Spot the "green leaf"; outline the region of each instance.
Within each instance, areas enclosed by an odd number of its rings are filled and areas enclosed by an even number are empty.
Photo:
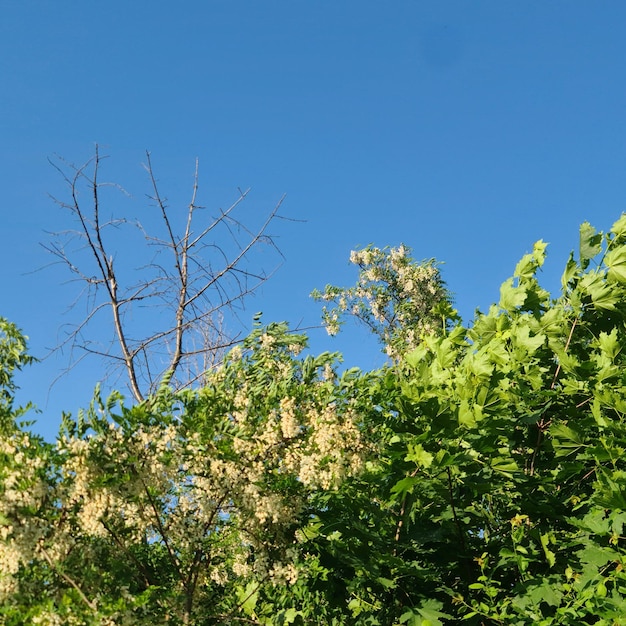
[[[423,602],[419,608],[417,608],[417,612],[421,615],[424,620],[428,620],[428,623],[434,626],[439,626],[443,624],[440,618],[450,618],[453,617],[441,611],[443,604],[439,600],[429,599]],[[424,622],[421,623],[425,626]]]
[[[320,532],[323,525],[323,522],[316,517],[311,520],[306,526],[296,531],[296,538],[298,542],[303,543],[313,540],[320,535]]]
[[[460,425],[464,426],[469,429],[475,427],[477,423],[476,421],[476,417],[467,400],[462,400],[459,406],[458,413],[458,421]]]
[[[348,609],[352,612],[352,616],[355,617],[359,616],[363,612],[364,608],[362,600],[358,598],[353,598],[348,604]]]
[[[378,583],[386,589],[392,589],[396,587],[397,585],[396,581],[388,578],[383,577],[379,577],[375,579]]]
[[[506,311],[512,312],[522,306],[526,300],[526,289],[521,286],[514,286],[514,278],[510,278],[501,285],[500,292],[500,299],[499,306]]]
[[[610,333],[608,333],[601,331],[598,338],[598,342],[602,352],[608,356],[612,361],[618,355],[622,347],[619,340],[617,328],[613,328]]]
[[[429,468],[432,464],[434,457],[433,455],[425,450],[421,444],[414,445],[412,443],[409,447],[409,452],[406,456],[405,461],[414,462],[418,467]]]
[[[536,270],[536,264],[534,258],[532,254],[525,254],[522,258],[517,264],[514,271],[514,276],[522,278],[528,278],[533,276]]]
[[[466,356],[466,361],[469,371],[478,378],[484,380],[490,378],[494,368],[494,366],[490,359],[490,356],[487,350],[483,350],[477,353],[471,353]]]
[[[611,250],[605,255],[605,263],[608,268],[608,272],[607,276],[608,280],[623,284],[626,283],[626,246],[623,245]]]
[[[545,260],[545,252],[547,244],[541,240],[534,244],[532,253],[524,255],[517,265],[514,272],[514,276],[523,279],[528,279],[534,276],[538,268],[542,266]]]
[[[406,493],[412,493],[414,486],[418,483],[420,479],[414,476],[407,476],[399,481],[392,487],[391,492],[400,496],[404,495]]]
[[[407,626],[420,626],[422,621],[411,609],[402,614],[399,620],[399,624],[407,624]]]
[[[616,293],[614,288],[606,282],[602,274],[595,272],[585,274],[581,281],[581,287],[589,296],[596,307],[608,310],[614,310],[620,295]]]
[[[582,520],[572,520],[577,527],[587,530],[596,535],[608,535],[610,532],[610,524],[604,510],[594,509],[585,515]]]
[[[297,610],[293,608],[288,608],[290,609],[285,610],[283,617],[284,619],[284,623],[291,624],[294,622],[299,615],[302,615],[302,612]]]
[[[558,456],[567,456],[576,452],[586,446],[584,439],[581,433],[573,428],[563,423],[555,423],[551,425],[549,432],[553,439],[553,445]]]
[[[428,353],[428,350],[425,346],[421,345],[405,355],[404,359],[410,366],[414,368],[418,366],[424,359]]]
[[[526,588],[523,597],[514,600],[515,606],[525,609],[527,605],[523,600],[526,599],[530,600],[531,605],[539,606],[543,601],[550,606],[559,606],[563,595],[556,587],[547,580],[544,579],[539,585],[535,584]]]
[[[517,464],[512,458],[508,457],[496,457],[490,460],[490,465],[493,470],[504,475],[508,477],[512,477],[514,473],[519,471],[519,468]]]
[[[533,246],[533,255],[535,259],[537,266],[540,267],[544,264],[546,256],[546,249],[548,244],[542,240],[538,240]]]
[[[611,229],[611,233],[615,234],[615,238],[619,240],[623,240],[626,235],[626,213],[622,213],[620,217],[613,225]]]
[[[239,588],[237,592],[238,598],[242,609],[246,615],[250,616],[254,615],[254,611],[258,598],[258,584],[255,582],[251,582],[244,588]]]
[[[526,350],[528,354],[533,354],[538,348],[542,346],[545,341],[546,337],[545,335],[540,333],[531,337],[531,329],[527,326],[518,326],[512,335],[513,342],[517,346],[523,347]]]
[[[547,561],[550,567],[554,567],[556,560],[556,554],[549,549],[549,544],[554,542],[554,534],[550,532],[551,533],[540,534],[540,541]]]
[[[442,369],[448,369],[454,362],[457,354],[455,345],[450,340],[446,338],[437,345],[436,350],[436,358],[438,363]]]
[[[596,229],[588,222],[584,222],[580,227],[580,258],[583,269],[587,267],[590,260],[600,253],[602,248],[602,233],[597,233]]]
[[[616,553],[611,549],[595,545],[589,545],[576,553],[582,563],[590,565],[594,567],[602,567],[611,561],[615,559]]]
[[[573,253],[570,253],[566,266],[561,278],[561,283],[564,293],[576,275],[578,270],[578,265],[574,259]]]

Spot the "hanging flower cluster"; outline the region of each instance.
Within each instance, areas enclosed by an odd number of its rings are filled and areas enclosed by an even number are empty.
[[[0,602],[18,592],[23,568],[37,562],[75,589],[87,609],[109,620],[111,612],[98,605],[98,588],[106,582],[81,578],[76,560],[98,563],[111,557],[128,569],[129,582],[112,616],[136,619],[143,597],[157,589],[170,588],[171,596],[159,618],[187,620],[221,588],[246,579],[291,585],[299,578],[297,530],[309,522],[306,507],[313,494],[333,489],[360,471],[367,451],[358,423],[369,409],[366,399],[359,401],[359,378],[353,374],[336,375],[334,355],[298,358],[306,339],[289,334],[285,325],[275,324],[256,332],[219,367],[206,375],[206,383],[199,391],[171,392],[165,384],[154,398],[129,409],[115,395],[105,403],[97,396],[92,409],[75,421],[66,420],[65,431],[51,450],[47,470],[42,455],[27,456],[28,434],[16,433],[0,441],[2,459],[0,525]],[[157,559],[163,562],[157,573],[152,563]],[[39,623],[55,623],[53,617],[43,619]]]
[[[402,245],[396,248],[379,248],[371,246],[351,252],[349,261],[360,269],[356,286],[345,288],[328,285],[323,292],[315,291],[311,294],[315,299],[328,303],[323,309],[323,321],[330,336],[337,334],[346,315],[354,316],[369,327],[382,343],[388,356],[395,360],[402,354],[416,347],[424,336],[440,332],[453,312],[450,306],[450,298],[436,263],[432,260],[420,263],[415,262],[410,255],[410,249]]]

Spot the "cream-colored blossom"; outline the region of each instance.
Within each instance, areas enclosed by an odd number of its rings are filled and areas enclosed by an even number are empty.
[[[296,407],[295,399],[290,397],[283,397],[280,402],[280,410],[281,428],[282,434],[285,439],[291,439],[296,437],[301,432],[301,426],[297,418],[295,409]]]
[[[265,333],[261,335],[260,339],[261,347],[264,349],[270,349],[274,346],[276,342],[276,338],[273,336],[266,333]]]
[[[323,380],[327,381],[331,381],[335,380],[336,376],[335,372],[331,365],[327,363],[324,367],[323,374],[322,373]]]
[[[32,618],[32,623],[36,625],[43,626],[65,626],[66,623],[62,617],[55,613],[48,611],[43,611],[37,615]]]
[[[259,393],[240,363],[225,379],[232,385],[224,403],[232,409],[216,416],[214,407],[207,408],[207,419],[224,422],[214,437],[204,429],[189,435],[178,421],[146,424],[131,430],[113,423],[89,437],[64,437],[56,445],[64,460],[58,484],[52,489],[39,477],[41,466],[30,460],[23,442],[0,440],[0,451],[10,453],[19,467],[5,469],[2,479],[6,496],[0,504],[0,511],[12,522],[0,526],[0,598],[14,593],[19,568],[38,559],[61,565],[70,553],[93,559],[93,536],[114,542],[167,542],[186,568],[185,556],[210,547],[206,569],[198,574],[199,585],[226,584],[231,578],[262,574],[277,584],[291,584],[297,580],[296,553],[285,549],[285,538],[292,536],[310,489],[332,489],[361,469],[364,450],[354,410],[332,402],[335,371],[322,361],[314,384],[305,390],[294,385],[280,400],[268,393],[269,405],[258,401]],[[37,521],[17,524],[7,513],[25,505],[35,510],[45,502],[57,502],[59,514],[52,528]],[[280,386],[296,381],[297,364],[282,353],[274,365],[263,371]],[[288,495],[281,491],[285,476],[295,485]],[[260,344],[271,347],[275,338],[267,334]],[[222,537],[221,541],[207,542],[207,537]],[[294,354],[299,343],[288,349]]]
[[[230,350],[229,355],[230,359],[233,361],[239,361],[242,359],[243,353],[243,349],[241,345],[236,345]]]
[[[269,572],[270,581],[275,584],[293,584],[298,581],[299,573],[298,568],[292,563],[275,563]]]
[[[294,343],[295,344],[289,344],[288,349],[294,356],[298,356],[302,351],[304,347],[302,344],[298,344]]]

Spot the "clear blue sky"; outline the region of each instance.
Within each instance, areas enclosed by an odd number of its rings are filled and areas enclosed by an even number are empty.
[[[350,249],[368,244],[412,246],[416,257],[444,260],[444,276],[465,319],[498,299],[499,284],[512,273],[515,263],[540,237],[551,244],[543,283],[553,291],[570,249],[577,246],[578,226],[584,219],[607,229],[626,207],[626,4],[620,1],[416,1],[230,0],[58,2],[4,0],[0,7],[0,151],[1,279],[0,314],[14,321],[30,336],[32,352],[41,358],[56,341],[60,326],[74,318],[65,312],[77,290],[60,268],[31,273],[50,261],[41,248],[46,232],[72,227],[68,218],[46,195],[63,189],[47,158],[56,153],[78,163],[89,158],[97,141],[110,156],[106,173],[134,194],[130,207],[141,207],[148,187],[141,165],[148,148],[167,196],[186,205],[195,157],[200,159],[200,202],[209,207],[226,206],[238,187],[252,187],[250,210],[266,211],[286,192],[285,215],[307,222],[281,225],[277,233],[286,262],[247,311],[263,310],[265,321],[285,319],[306,325],[319,321],[319,307],[307,297],[313,287],[352,283],[355,277],[347,261]],[[94,385],[103,375],[100,361],[87,362],[48,391],[67,357],[51,358],[20,376],[21,400],[32,399],[42,408],[38,428],[50,437],[56,430],[62,409],[73,412],[88,403]],[[347,363],[369,368],[382,363],[376,347],[354,332],[334,341],[314,332],[313,349],[342,349]]]

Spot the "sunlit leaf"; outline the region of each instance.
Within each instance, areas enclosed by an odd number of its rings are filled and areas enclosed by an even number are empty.
[[[622,245],[609,251],[605,257],[605,263],[608,268],[608,280],[624,284],[626,283],[626,246]]]
[[[509,311],[513,311],[523,305],[526,300],[526,289],[522,286],[514,286],[513,281],[513,277],[502,284],[500,291],[500,300],[499,304],[502,309]]]
[[[601,252],[602,246],[602,233],[597,233],[596,229],[587,222],[584,222],[580,227],[580,253],[581,263],[585,269],[589,260],[595,257]]]

